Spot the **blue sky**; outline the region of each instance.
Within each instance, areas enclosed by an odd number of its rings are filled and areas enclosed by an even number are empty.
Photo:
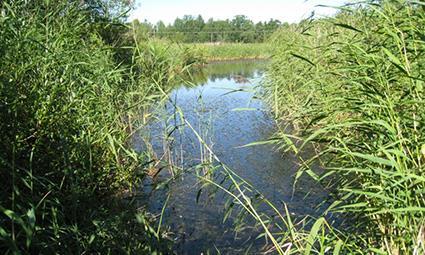
[[[321,8],[316,6],[320,4],[331,5],[335,6],[342,4],[348,0],[253,0],[136,0],[136,4],[137,8],[131,13],[130,20],[137,19],[142,21],[146,19],[153,23],[162,20],[167,23],[173,22],[176,17],[181,17],[186,14],[193,15],[201,14],[205,20],[211,17],[215,19],[225,19],[234,17],[236,15],[242,14],[246,15],[255,22],[268,20],[272,18],[288,22],[297,22],[303,18],[308,17],[313,10],[319,15],[330,15],[336,11],[331,8]]]

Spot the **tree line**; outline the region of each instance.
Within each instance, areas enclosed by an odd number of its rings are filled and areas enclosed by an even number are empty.
[[[152,37],[169,39],[173,41],[188,43],[223,42],[248,43],[263,42],[278,29],[283,26],[289,26],[289,23],[283,23],[275,18],[265,22],[261,21],[256,23],[244,15],[236,15],[233,19],[219,20],[215,20],[211,18],[206,21],[201,15],[196,16],[186,15],[181,18],[176,18],[172,24],[166,25],[162,20],[154,24],[147,21],[140,22],[139,20],[134,20],[132,24],[139,38]]]

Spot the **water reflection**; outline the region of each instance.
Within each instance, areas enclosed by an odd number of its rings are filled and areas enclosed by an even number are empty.
[[[273,134],[275,124],[263,102],[255,97],[255,92],[262,79],[267,62],[243,61],[239,62],[216,63],[209,65],[193,76],[193,82],[198,86],[181,86],[171,93],[172,103],[166,105],[158,122],[149,127],[153,134],[150,141],[158,155],[164,155],[183,168],[184,174],[170,182],[166,188],[154,189],[157,184],[170,179],[172,173],[165,171],[161,172],[157,180],[145,183],[140,193],[140,201],[151,213],[160,213],[169,194],[170,197],[164,216],[164,223],[174,233],[172,236],[176,242],[176,254],[199,254],[209,252],[216,253],[216,249],[225,254],[236,254],[246,252],[249,247],[251,253],[256,253],[263,248],[264,240],[255,238],[262,231],[249,225],[237,225],[244,228],[235,233],[235,223],[238,219],[237,214],[232,214],[228,220],[223,222],[228,196],[221,192],[211,192],[215,189],[199,191],[202,186],[195,174],[203,168],[192,168],[208,160],[209,155],[193,131],[187,128],[175,112],[176,107],[180,108],[186,119],[213,150],[220,160],[255,187],[272,202],[279,206],[285,201],[293,214],[301,216],[315,213],[318,201],[323,201],[326,195],[319,187],[308,180],[301,180],[297,192],[293,193],[294,173],[298,163],[292,155],[283,155],[270,145],[247,147],[242,146],[253,142],[266,140]],[[219,177],[220,170],[218,166],[215,178]],[[165,147],[163,141],[165,135],[168,141]],[[224,178],[223,185],[227,185]],[[308,193],[313,194],[305,198]]]
[[[237,61],[215,62],[209,64],[205,66],[198,68],[193,72],[191,78],[187,77],[193,84],[198,85],[202,85],[208,83],[209,81],[214,82],[220,80],[234,81],[238,83],[249,83],[251,78],[252,79],[259,75],[256,73],[264,71],[268,63],[267,61],[263,60],[242,60]]]

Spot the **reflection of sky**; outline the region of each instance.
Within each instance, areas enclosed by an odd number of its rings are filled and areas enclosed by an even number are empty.
[[[255,0],[205,0],[201,1],[197,0],[137,0],[137,8],[132,13],[130,19],[148,20],[153,23],[162,20],[166,23],[172,23],[176,17],[181,17],[186,14],[191,15],[196,15],[201,14],[205,20],[210,18],[219,19],[229,19],[237,15],[246,15],[255,22],[262,21],[266,21],[272,18],[291,23],[300,21],[301,19],[309,16],[313,10],[319,15],[329,15],[334,13],[336,9],[328,8],[321,8],[316,6],[320,4],[325,5],[338,6],[349,0]]]
[[[298,193],[293,197],[293,176],[296,165],[294,158],[290,156],[284,157],[271,146],[257,146],[241,148],[241,146],[254,142],[267,140],[274,133],[274,121],[269,115],[263,103],[257,99],[253,99],[255,87],[261,80],[263,66],[247,62],[243,71],[244,64],[238,63],[211,66],[207,67],[206,73],[210,74],[206,81],[194,88],[186,87],[181,87],[175,90],[171,96],[177,106],[181,108],[186,118],[197,131],[204,137],[220,160],[251,184],[279,207],[284,200],[292,212],[298,215],[313,214],[318,201],[322,201],[324,194],[317,186],[308,181],[303,184]],[[212,242],[222,249],[241,247],[243,241],[256,232],[251,230],[242,240],[234,241],[232,220],[223,225],[223,203],[227,200],[219,195],[211,202],[206,201],[208,197],[202,196],[201,203],[195,203],[199,188],[197,184],[199,180],[190,172],[170,186],[170,199],[163,222],[178,234],[178,253],[189,254],[200,254],[208,248],[212,248]],[[186,128],[182,131],[174,133],[176,151],[175,155],[181,156],[182,149],[186,167],[199,163],[200,153],[199,141],[190,129]],[[155,212],[160,212],[166,196],[163,192],[159,191],[150,198],[150,209]],[[236,83],[231,76],[245,74],[250,83]],[[152,141],[157,143],[156,150],[161,151],[162,143],[156,138]],[[304,200],[305,193],[311,190],[315,194]],[[250,110],[234,111],[238,108],[249,108]],[[173,124],[173,119],[168,118],[168,122]],[[260,244],[257,249],[263,244],[259,239]],[[170,106],[167,111],[172,112]]]

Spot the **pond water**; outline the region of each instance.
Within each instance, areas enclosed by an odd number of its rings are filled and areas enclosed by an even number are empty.
[[[221,161],[260,192],[280,209],[285,202],[291,213],[296,216],[312,215],[317,214],[317,204],[325,200],[326,194],[317,184],[307,178],[301,180],[293,193],[294,174],[298,166],[295,156],[282,154],[272,144],[243,147],[248,144],[269,139],[275,131],[275,122],[269,110],[261,98],[256,96],[260,90],[267,62],[257,61],[239,61],[235,62],[215,63],[207,66],[194,78],[196,82],[178,87],[170,95],[170,102],[163,106],[163,111],[157,112],[158,120],[149,127],[150,135],[149,141],[158,157],[177,166],[172,173],[171,167],[165,167],[154,180],[148,179],[140,189],[139,200],[151,214],[160,215],[166,202],[162,222],[163,230],[168,229],[175,244],[174,250],[178,254],[230,254],[257,253],[263,250],[266,243],[264,238],[256,238],[262,230],[254,226],[252,219],[246,218],[244,226],[235,230],[238,217],[236,211],[224,222],[225,205],[230,199],[224,192],[216,191],[210,187],[199,193],[202,183],[198,177],[207,167],[202,168],[198,165],[210,161],[211,156],[191,129],[187,126],[182,117],[195,129]],[[226,186],[227,180],[219,179],[221,168],[217,167],[212,178]],[[140,149],[146,147],[141,140],[136,140],[136,146]],[[218,164],[211,159],[212,166]]]

